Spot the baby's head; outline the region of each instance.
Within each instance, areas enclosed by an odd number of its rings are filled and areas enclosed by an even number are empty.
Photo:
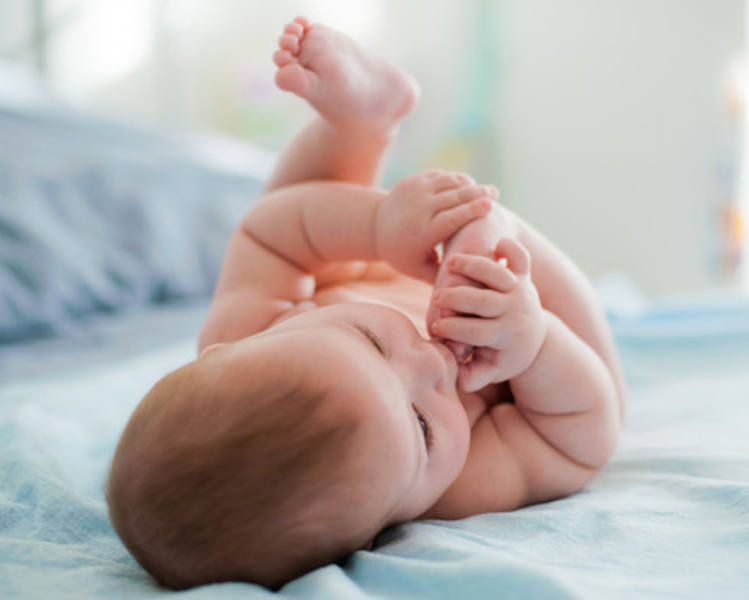
[[[108,492],[112,520],[123,541],[143,566],[164,584],[180,589],[215,581],[244,580],[274,588],[317,567],[341,560],[357,549],[365,548],[384,527],[419,517],[433,505],[456,478],[467,456],[469,426],[455,389],[456,366],[447,348],[422,338],[404,315],[387,307],[365,304],[342,304],[300,313],[259,334],[234,343],[216,346],[195,361],[161,379],[141,403],[124,432],[112,464]]]

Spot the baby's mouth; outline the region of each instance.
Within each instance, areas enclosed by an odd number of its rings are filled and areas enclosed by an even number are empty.
[[[469,363],[472,359],[473,355],[474,347],[464,343],[447,340],[445,344],[450,350],[454,356],[458,364],[461,365]]]

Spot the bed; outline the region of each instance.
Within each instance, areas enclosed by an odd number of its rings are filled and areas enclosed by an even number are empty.
[[[176,593],[158,587],[127,553],[108,521],[102,486],[118,436],[136,403],[159,377],[195,357],[196,341],[231,226],[258,194],[274,157],[251,145],[221,138],[147,130],[70,109],[14,67],[0,66],[0,599],[104,600],[169,597]],[[611,463],[584,491],[568,498],[506,514],[488,514],[456,522],[427,521],[400,526],[381,534],[372,552],[358,552],[344,565],[330,565],[289,584],[276,595],[283,598],[358,599],[484,599],[749,598],[749,303],[731,292],[710,292],[651,302],[639,296],[623,278],[612,278],[600,285],[622,355],[630,393],[628,417],[621,444]],[[265,598],[275,595],[251,584],[231,583],[195,589],[183,595],[194,599]]]

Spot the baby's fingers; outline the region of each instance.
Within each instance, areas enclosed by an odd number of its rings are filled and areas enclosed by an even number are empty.
[[[467,174],[458,172],[448,172],[436,171],[434,176],[427,175],[432,192],[438,194],[446,190],[450,190],[462,186],[466,186],[475,185],[475,180]]]
[[[485,196],[480,198],[451,208],[438,213],[434,218],[430,226],[430,234],[429,244],[433,246],[448,239],[469,223],[485,216],[491,211],[491,200]]]
[[[439,319],[432,324],[430,333],[434,336],[467,344],[473,346],[494,346],[497,342],[497,327],[492,326],[486,319],[475,317],[450,317]]]
[[[487,318],[497,318],[506,312],[507,297],[493,290],[484,289],[468,286],[456,286],[435,291],[433,297],[434,303],[441,308],[447,309],[455,312]]]
[[[527,249],[516,240],[512,238],[504,238],[495,246],[494,255],[497,259],[504,258],[507,262],[508,268],[514,273],[521,276],[529,273],[531,265],[531,258]]]
[[[447,260],[447,267],[451,272],[460,274],[499,292],[510,292],[517,283],[517,278],[507,267],[486,257],[459,253],[454,253]]]
[[[435,195],[433,201],[433,207],[436,212],[443,211],[474,200],[482,198],[488,198],[495,201],[500,195],[496,187],[489,185],[477,185],[467,185],[441,192]]]

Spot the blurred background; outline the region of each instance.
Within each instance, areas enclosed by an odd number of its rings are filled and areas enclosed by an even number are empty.
[[[121,119],[160,128],[216,132],[245,139],[270,150],[279,151],[312,115],[301,101],[274,89],[271,57],[283,25],[299,13],[338,28],[414,73],[424,90],[420,108],[408,122],[390,161],[386,184],[417,170],[435,167],[464,170],[500,188],[503,202],[548,235],[594,278],[620,272],[650,297],[721,287],[749,290],[748,244],[744,225],[747,213],[746,104],[747,67],[744,61],[748,25],[744,0],[265,0],[0,0],[0,58],[34,69],[67,103]]]

